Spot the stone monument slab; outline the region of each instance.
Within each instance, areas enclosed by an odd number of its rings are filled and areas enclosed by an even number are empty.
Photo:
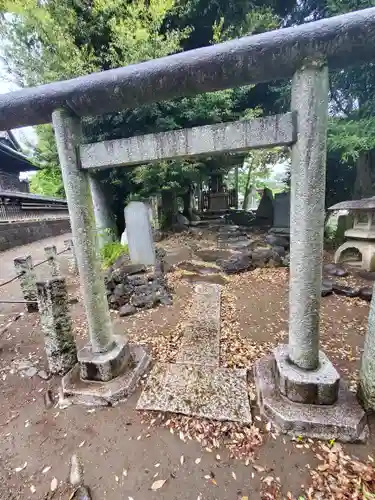
[[[150,210],[148,206],[142,202],[132,201],[126,206],[124,214],[125,214],[126,230],[129,252],[131,261],[135,264],[154,265],[156,261],[155,254],[155,250],[153,238],[152,226],[150,220]]]

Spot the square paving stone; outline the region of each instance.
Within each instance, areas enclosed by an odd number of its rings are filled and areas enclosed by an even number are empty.
[[[247,424],[252,422],[247,387],[247,369],[212,368],[208,367],[191,365],[157,363],[150,374],[146,386],[137,404],[137,410],[151,410],[178,413],[221,421],[235,421]]]

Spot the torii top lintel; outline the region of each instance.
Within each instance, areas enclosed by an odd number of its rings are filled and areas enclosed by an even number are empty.
[[[147,103],[250,84],[288,78],[308,60],[325,59],[331,69],[375,60],[375,8],[370,8],[294,27],[281,29],[177,54],[150,61],[58,82],[0,95],[0,130],[51,122],[52,111],[61,108],[71,109],[79,116],[93,116],[135,107]]]

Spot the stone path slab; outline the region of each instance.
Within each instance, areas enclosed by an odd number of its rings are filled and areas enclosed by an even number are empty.
[[[180,348],[176,358],[176,363],[183,363],[196,365],[215,366],[219,366],[220,340],[220,308],[221,288],[218,284],[201,283],[194,286],[193,302],[190,314],[190,318],[185,326]]]
[[[154,367],[149,376],[146,386],[141,395],[137,405],[137,410],[151,410],[178,413],[222,421],[235,421],[247,424],[252,422],[247,389],[247,371],[243,369],[211,368],[210,367],[178,364],[157,363]]]

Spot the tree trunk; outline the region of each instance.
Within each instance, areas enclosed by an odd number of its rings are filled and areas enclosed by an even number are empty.
[[[186,192],[182,196],[184,208],[183,211],[183,215],[188,218],[189,221],[193,220],[192,219],[193,208],[192,201],[192,187],[190,186]]]
[[[373,181],[375,174],[375,162],[374,151],[365,151],[360,153],[356,163],[356,177],[353,194],[353,199],[359,199],[366,198],[370,197],[374,195],[373,185]]]
[[[251,166],[249,166],[246,180],[245,189],[244,195],[243,206],[242,205],[243,210],[247,210],[248,202],[251,189],[252,186],[250,184],[251,177],[251,173],[252,171]]]
[[[170,190],[162,191],[162,216],[161,225],[162,229],[167,230],[165,229],[170,229],[172,225],[176,223],[177,212],[177,208],[176,197],[174,192]]]

